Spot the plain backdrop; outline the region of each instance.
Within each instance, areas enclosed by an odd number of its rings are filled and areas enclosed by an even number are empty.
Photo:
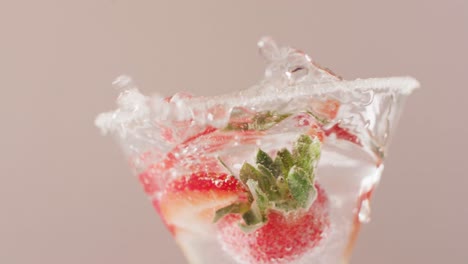
[[[272,35],[279,42],[306,50],[319,63],[332,69],[347,79],[410,75],[421,81],[422,87],[408,101],[391,148],[384,175],[373,202],[372,222],[363,228],[352,263],[364,264],[425,263],[468,263],[468,191],[467,141],[468,129],[468,66],[468,0],[428,1],[395,0],[391,1],[218,1],[45,0],[41,1],[0,0],[0,264],[25,264],[34,263],[63,264],[184,263],[184,259],[127,167],[118,147],[110,137],[102,137],[92,123],[98,112],[113,109],[117,92],[110,86],[113,79],[123,73],[131,75],[146,94],[156,92],[168,95],[180,90],[201,94],[213,95],[248,87],[256,82],[263,74],[264,61],[257,55],[256,42],[262,35]]]

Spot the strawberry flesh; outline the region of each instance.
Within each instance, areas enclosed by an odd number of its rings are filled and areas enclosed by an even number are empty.
[[[224,173],[206,172],[198,172],[200,173],[195,173],[187,177],[183,177],[174,181],[170,183],[166,191],[176,193],[181,192],[192,191],[207,192],[211,191],[222,192],[235,192],[235,193],[243,191],[243,188],[239,181],[234,177],[230,175]]]
[[[339,139],[351,142],[358,145],[361,145],[359,138],[354,134],[353,134],[347,129],[342,127],[338,124],[334,124],[331,128],[327,129],[324,129],[324,133],[327,137],[333,134],[335,135],[337,139]]]
[[[307,212],[295,212],[288,214],[279,211],[271,210],[268,214],[268,220],[266,224],[260,228],[250,233],[243,232],[239,227],[240,216],[232,214],[226,216],[219,221],[217,225],[217,229],[220,235],[219,240],[225,249],[243,263],[288,263],[297,257],[303,255],[318,245],[324,237],[326,229],[329,227],[328,199],[326,194],[319,184],[315,184],[317,191],[317,198]]]
[[[216,210],[235,201],[244,199],[243,195],[245,191],[243,187],[235,177],[224,173],[206,172],[198,172],[185,177],[181,177],[169,183],[163,192],[159,200],[154,203],[156,209],[160,214],[166,224],[173,234],[176,234],[178,230],[187,230],[201,235],[205,235],[210,231],[205,231],[210,228],[212,220],[214,217]]]

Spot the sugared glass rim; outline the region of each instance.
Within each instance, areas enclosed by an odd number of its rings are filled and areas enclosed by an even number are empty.
[[[270,89],[264,84],[256,85],[247,89],[228,94],[212,96],[197,96],[186,101],[186,106],[190,107],[199,108],[211,107],[215,105],[233,106],[250,105],[266,103],[270,101],[279,99],[284,100],[293,99],[302,96],[321,96],[342,91],[345,92],[367,92],[372,91],[392,93],[399,95],[409,95],[416,89],[420,87],[420,84],[415,78],[406,76],[401,77],[373,78],[335,81],[323,83],[309,83],[305,82],[295,85],[289,85],[286,87],[275,87],[275,83],[271,85]]]
[[[179,110],[185,109],[185,113],[189,112],[191,116],[197,113],[207,113],[208,117],[212,108],[220,106],[229,111],[235,107],[261,107],[276,102],[285,102],[302,97],[320,97],[330,95],[342,92],[347,93],[353,93],[359,97],[360,93],[364,95],[371,91],[380,92],[397,95],[408,95],[414,90],[420,86],[419,82],[415,79],[411,77],[391,77],[389,78],[380,78],[358,79],[350,81],[343,80],[319,83],[314,83],[305,81],[292,85],[280,85],[274,82],[270,83],[264,82],[244,90],[239,91],[222,95],[210,96],[199,96],[184,98],[179,98],[175,104],[171,106]],[[125,76],[118,79],[114,84],[132,93],[125,93],[129,100],[118,100],[119,107],[113,111],[101,114],[96,118],[95,123],[103,132],[116,130],[118,127],[122,128],[124,123],[130,122],[134,120],[149,118],[149,112],[156,114],[153,118],[165,120],[164,115],[169,109],[162,109],[169,106],[162,97],[144,96],[130,83],[128,78]],[[157,109],[151,106],[159,106]]]

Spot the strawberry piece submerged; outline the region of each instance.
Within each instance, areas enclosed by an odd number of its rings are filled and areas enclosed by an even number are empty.
[[[247,190],[247,201],[238,201],[218,210],[215,217],[218,238],[224,249],[241,263],[288,263],[315,249],[326,235],[326,231],[330,224],[328,198],[325,192],[315,180],[315,172],[317,163],[320,156],[320,141],[316,138],[312,139],[309,135],[304,134],[295,142],[292,152],[286,149],[279,150],[274,159],[261,150],[257,153],[256,166],[245,163],[240,171],[239,178]]]
[[[286,214],[280,211],[270,210],[267,215],[268,220],[264,226],[252,232],[245,232],[239,228],[240,215],[228,215],[221,219],[217,225],[217,229],[219,234],[219,240],[225,250],[242,263],[254,263],[258,264],[269,263],[287,263],[311,251],[320,244],[325,235],[330,223],[328,209],[328,199],[326,194],[319,184],[315,184],[317,191],[317,197],[313,204],[307,211],[303,210]]]
[[[199,172],[188,176],[179,178],[168,185],[158,201],[155,202],[155,206],[167,225],[175,236],[178,231],[187,230],[204,236],[210,228],[212,220],[215,214],[216,210],[236,201],[244,199],[245,190],[238,180],[234,177],[224,173],[206,172]]]
[[[348,141],[355,144],[360,145],[361,145],[360,139],[354,134],[353,134],[347,129],[342,127],[338,124],[334,124],[331,128],[325,129],[323,129],[324,133],[327,137],[331,136],[333,134],[335,135],[337,139]]]

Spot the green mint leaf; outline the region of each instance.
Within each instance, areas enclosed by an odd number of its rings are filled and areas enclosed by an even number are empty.
[[[263,177],[267,183],[267,187],[266,189],[262,189],[262,191],[266,193],[266,194],[270,200],[273,200],[278,198],[278,192],[277,183],[276,185],[277,180],[270,170],[266,167],[260,164],[257,165],[257,166]]]
[[[301,168],[297,166],[294,166],[289,173],[287,180],[290,192],[292,196],[297,202],[300,207],[304,208],[308,208],[311,203],[311,195],[314,196],[314,192],[313,189],[315,189],[313,183],[312,183],[309,175]]]
[[[234,108],[231,113],[230,120],[225,130],[256,130],[261,131],[266,130],[272,127],[291,115],[292,114],[280,114],[275,112],[269,111],[259,112],[254,114],[253,111],[241,107],[239,108]]]
[[[298,207],[297,201],[293,200],[280,200],[282,201],[275,202],[274,207],[276,210],[281,211],[285,213],[296,210]]]
[[[261,221],[263,220],[257,221],[256,219],[256,222],[248,220],[247,222],[246,219],[250,219],[248,216],[247,218],[245,213],[243,216],[243,217],[245,224],[243,223],[239,223],[239,228],[245,233],[250,233],[258,229],[264,225],[266,221]]]
[[[295,143],[293,151],[293,157],[295,164],[301,168],[311,177],[313,176],[314,169],[320,157],[320,153],[321,149],[320,141],[317,139],[312,140],[309,135],[301,135],[298,141]]]
[[[229,214],[242,214],[248,211],[250,207],[251,206],[247,203],[234,203],[232,204],[217,210],[215,213],[215,218],[214,216],[213,222],[215,223],[220,219],[225,216]]]
[[[266,167],[266,168],[270,168],[272,166],[273,162],[272,158],[265,152],[263,150],[259,149],[258,153],[257,151],[256,162],[258,164],[260,164]]]
[[[263,223],[263,219],[261,215],[256,211],[252,209],[249,210],[243,214],[242,213],[242,217],[245,223],[245,226],[253,226],[258,225]]]
[[[289,114],[279,114],[271,111],[267,111],[265,112],[261,112],[256,114],[254,120],[250,126],[249,128],[251,129],[258,130],[266,130],[272,127],[283,120],[289,116],[291,115]]]
[[[246,185],[247,185],[249,179],[255,180],[258,184],[261,190],[265,192],[270,189],[270,179],[264,176],[259,170],[248,163],[244,163],[240,171],[240,175],[239,175],[242,182]]]
[[[287,175],[287,171],[280,157],[278,156],[275,157],[272,167],[274,170],[274,174],[276,178],[281,176],[285,176],[286,173]]]
[[[294,159],[292,155],[288,149],[285,148],[279,151],[278,150],[277,157],[281,160],[282,166],[283,177],[287,177],[289,171],[294,164]]]
[[[277,175],[277,179],[281,177],[284,180],[287,176],[289,171],[283,163],[283,162],[280,156],[276,156],[275,161],[274,159],[274,163],[275,169],[276,167],[278,172]]]
[[[313,160],[315,166],[318,161],[321,155],[321,141],[316,138],[315,138],[310,145],[309,152],[312,160]]]
[[[285,213],[297,210],[300,208],[308,209],[316,199],[317,193],[314,182],[315,178],[315,169],[320,158],[321,144],[317,138],[314,139],[307,135],[301,135],[294,144],[292,152],[285,148],[277,152],[274,159],[262,150],[259,150],[256,157],[256,167],[246,162],[245,162],[240,171],[239,178],[248,190],[248,202],[240,201],[220,209],[216,213],[214,221],[216,221],[228,214],[240,214],[243,220],[238,226],[245,232],[250,232],[262,226],[268,221],[267,216],[270,209],[277,210]],[[222,160],[219,161],[223,164]]]
[[[246,162],[246,164],[245,162],[240,170],[239,177],[241,181],[245,184],[247,184],[247,181],[250,179],[258,180],[258,179],[261,175],[255,167],[254,167],[250,164]]]
[[[255,180],[250,179],[247,181],[247,185],[254,199],[249,210],[242,214],[242,217],[245,223],[246,224],[240,224],[240,228],[245,232],[250,232],[262,226],[267,220],[266,214],[270,204],[268,198],[264,192],[260,188],[258,184]]]
[[[315,181],[315,170],[321,155],[321,143],[318,139],[314,139],[311,144],[309,148],[309,154],[311,158],[311,166],[309,171],[309,175],[312,183],[316,182]]]
[[[307,172],[310,172],[310,169],[312,165],[311,155],[309,150],[311,145],[312,141],[310,137],[306,135],[301,135],[298,140],[294,145],[293,152],[293,157],[295,165],[299,166],[301,168]]]
[[[279,195],[281,198],[286,199],[286,198],[289,193],[289,188],[285,178],[283,176],[279,176],[276,180],[276,184]]]
[[[266,214],[266,210],[268,209],[269,205],[269,201],[268,197],[265,192],[261,189],[258,182],[254,180],[250,179],[247,181],[247,185],[254,199],[253,203],[252,204],[252,209],[256,209],[254,208],[257,207],[260,215],[262,216]]]

